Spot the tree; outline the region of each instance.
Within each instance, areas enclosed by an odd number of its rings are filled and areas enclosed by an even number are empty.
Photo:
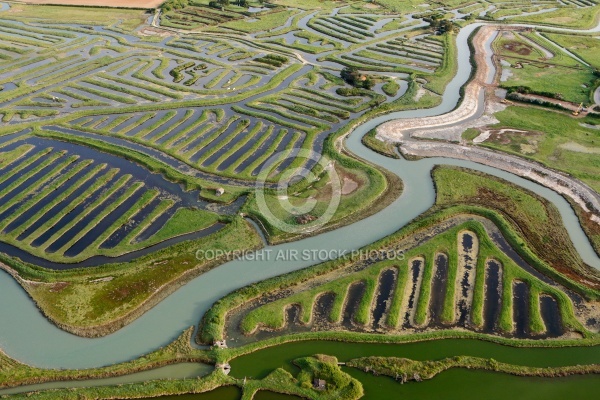
[[[356,85],[360,78],[360,74],[356,67],[345,67],[341,72],[341,78],[349,84],[353,86],[357,86]]]
[[[357,68],[353,67],[345,67],[341,72],[341,78],[347,83],[355,87],[360,88],[370,89],[374,86],[374,82],[371,78],[360,73]]]

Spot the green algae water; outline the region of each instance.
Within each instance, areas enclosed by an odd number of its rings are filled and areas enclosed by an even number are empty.
[[[499,361],[512,364],[536,367],[548,367],[565,366],[581,364],[591,364],[600,362],[600,346],[584,347],[538,348],[523,348],[511,347],[478,340],[464,339],[441,339],[414,343],[401,344],[346,343],[342,342],[318,341],[293,342],[263,349],[235,359],[230,362],[232,367],[231,375],[240,378],[246,377],[263,378],[276,368],[282,367],[293,373],[298,372],[291,362],[296,358],[318,354],[326,354],[336,356],[341,363],[354,358],[373,356],[403,357],[418,360],[438,360],[443,358],[463,355],[487,358],[493,358]],[[600,378],[595,378],[600,382]]]
[[[453,369],[442,373],[430,380],[418,383],[414,382],[401,384],[389,377],[373,375],[354,369],[344,367],[344,371],[360,381],[364,389],[364,397],[360,400],[384,400],[393,399],[422,400],[438,399],[451,400],[504,400],[508,398],[523,399],[561,400],[569,398],[586,398],[600,390],[600,378],[596,376],[578,376],[558,378],[539,378],[519,377],[506,374],[462,369]],[[241,393],[239,389],[231,387],[223,387],[210,392],[192,395],[170,396],[161,397],[155,399],[186,400],[235,400],[240,399]],[[298,397],[265,391],[258,391],[253,400],[298,400]]]
[[[239,388],[232,386],[224,386],[205,393],[167,396],[156,397],[153,399],[168,400],[220,400],[239,399],[241,396],[241,391]]]
[[[263,349],[231,361],[232,375],[238,378],[244,377],[261,379],[280,366],[293,374],[300,372],[291,362],[296,358],[320,353],[335,355],[341,363],[357,357],[376,356],[404,357],[419,360],[438,359],[460,355],[467,355],[491,358],[512,364],[542,367],[597,363],[600,359],[600,346],[551,348],[516,348],[483,341],[464,339],[445,339],[440,340],[403,344],[369,344],[320,341],[295,342]],[[520,377],[502,373],[455,368],[441,373],[431,380],[401,384],[390,377],[373,375],[353,368],[343,366],[343,370],[361,382],[365,391],[364,400],[383,400],[399,398],[414,400],[422,399],[467,400],[504,400],[508,398],[558,400],[569,398],[586,398],[600,390],[600,377],[593,375],[552,378]],[[208,400],[217,399],[230,400],[240,399],[240,392],[233,388],[221,388],[211,392],[195,395],[163,397],[157,399]],[[254,400],[294,400],[298,397],[264,391],[259,391]]]
[[[282,367],[295,375],[299,371],[292,363],[293,359],[319,353],[335,355],[341,363],[357,357],[376,356],[387,356],[404,357],[419,360],[431,360],[460,355],[467,355],[491,358],[512,364],[542,367],[598,363],[600,359],[600,346],[588,347],[541,348],[516,348],[483,341],[462,339],[446,339],[405,344],[369,344],[317,341],[295,342],[264,349],[238,358],[231,362],[233,377],[263,378],[275,368]],[[530,378],[479,370],[453,369],[444,372],[430,380],[422,382],[410,382],[403,385],[389,377],[372,375],[353,368],[342,367],[345,371],[363,383],[365,395],[362,399],[379,400],[400,398],[411,399],[477,400],[541,398],[546,399],[585,398],[600,391],[600,377],[593,375],[558,378]],[[277,400],[266,393],[260,400]]]
[[[419,360],[432,360],[461,355],[480,356],[514,364],[541,367],[597,363],[600,359],[600,346],[588,347],[541,348],[516,348],[483,341],[462,339],[446,339],[405,344],[370,344],[316,341],[290,343],[268,348],[237,358],[231,362],[233,376],[242,377],[263,378],[276,368],[281,367],[294,374],[299,371],[292,363],[293,359],[319,353],[335,355],[341,363],[354,358],[370,356],[388,356],[403,357]],[[429,399],[436,398],[450,400],[525,398],[563,399],[568,398],[583,398],[600,391],[600,377],[594,375],[559,378],[539,378],[519,377],[506,374],[475,370],[453,369],[443,372],[431,380],[418,383],[412,382],[402,385],[388,377],[371,375],[356,369],[344,367],[344,371],[356,378],[363,384],[366,399],[379,400],[396,398],[413,399]],[[265,396],[262,400],[272,399]]]
[[[236,387],[222,387],[206,393],[182,395],[157,397],[152,399],[163,400],[236,400],[241,398],[241,390]],[[254,395],[253,400],[300,400],[300,397],[265,391],[259,391]]]
[[[268,391],[258,391],[253,398],[253,400],[298,400],[302,399],[300,397],[283,394],[270,392]]]
[[[554,400],[591,398],[592,394],[600,391],[600,379],[597,375],[577,376],[558,378],[539,378],[521,377],[500,373],[484,371],[461,369],[453,369],[443,372],[432,379],[427,381],[401,384],[389,377],[371,375],[356,369],[344,368],[344,370],[363,384],[365,396],[360,400],[373,400],[396,399],[419,400],[441,399],[446,400],[478,400],[535,399]]]

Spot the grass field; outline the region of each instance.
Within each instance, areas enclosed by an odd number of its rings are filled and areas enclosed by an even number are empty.
[[[544,35],[556,43],[565,48],[586,62],[590,64],[593,68],[600,69],[600,56],[598,53],[597,48],[600,43],[598,38],[596,37],[574,35],[570,35],[550,33],[545,33]]]
[[[597,136],[596,130],[585,127],[579,124],[586,121],[574,119],[564,113],[528,107],[510,107],[499,113],[495,114],[499,121],[495,128],[510,128],[529,131],[531,133],[511,133],[485,141],[483,145],[535,160],[549,167],[563,171],[583,181],[596,190],[600,191],[600,182],[597,178],[600,165],[600,155],[595,152]],[[587,120],[593,123],[594,119]]]
[[[131,10],[103,8],[85,8],[69,7],[67,10],[65,7],[49,5],[29,5],[12,3],[10,9],[1,16],[6,18],[21,20],[37,20],[64,21],[68,23],[87,24],[104,26],[105,25],[111,25],[118,21],[120,26],[124,29],[132,30],[144,22],[148,17],[145,11],[139,10]]]
[[[534,33],[524,34],[513,32],[503,32],[493,43],[495,53],[512,66],[503,68],[510,72],[505,81],[501,81],[501,86],[506,88],[527,87],[534,93],[549,93],[565,100],[577,103],[589,101],[590,89],[597,78],[594,74],[592,69],[580,63]],[[542,47],[552,54],[552,58],[547,58],[545,53],[534,44]]]
[[[597,25],[600,12],[600,6],[596,5],[592,7],[572,8],[570,7],[560,8],[554,11],[546,12],[541,14],[524,16],[518,16],[511,18],[511,22],[521,22],[552,25],[556,26],[585,29],[590,29]]]

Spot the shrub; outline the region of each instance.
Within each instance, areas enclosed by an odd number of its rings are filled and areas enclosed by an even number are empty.
[[[181,9],[186,7],[190,4],[188,0],[167,0],[161,7],[163,11],[167,12],[173,10]]]
[[[187,62],[172,69],[169,73],[174,79],[174,83],[180,82],[184,77],[184,76],[181,71],[192,67],[196,64],[193,62]]]
[[[357,88],[361,88],[370,89],[374,86],[374,81],[368,76],[360,73],[357,68],[353,67],[345,67],[341,72],[341,78],[347,83]]]
[[[268,54],[268,55],[254,59],[254,61],[270,65],[277,67],[281,67],[283,65],[287,62],[288,62],[288,58],[284,56],[272,54]]]

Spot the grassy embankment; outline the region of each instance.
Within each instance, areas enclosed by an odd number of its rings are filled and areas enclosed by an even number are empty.
[[[518,251],[529,264],[541,272],[567,287],[579,292],[591,299],[598,298],[598,281],[593,271],[583,263],[572,243],[556,207],[546,200],[535,194],[503,180],[470,170],[458,168],[437,167],[433,174],[437,192],[436,207],[443,209],[456,206],[467,206],[479,209],[479,213],[495,222],[501,229],[505,237],[514,249]],[[500,214],[504,222],[500,223],[492,214]],[[587,279],[586,284],[580,283]],[[536,259],[545,261],[540,263]]]
[[[27,398],[34,396],[38,399],[105,399],[112,398],[127,399],[206,392],[224,386],[239,386],[243,391],[243,399],[251,399],[258,390],[268,391],[318,400],[340,399],[345,400],[357,400],[364,394],[361,383],[341,370],[335,357],[322,355],[294,359],[293,364],[300,370],[295,376],[282,368],[277,368],[262,379],[238,379],[224,374],[218,369],[207,375],[194,379],[172,380],[159,380],[121,385],[83,388],[55,389],[14,395],[10,398]],[[189,362],[204,362],[214,364],[216,360],[212,351],[198,350],[191,348],[189,340],[192,330],[189,329],[173,343],[161,349],[133,361],[102,368],[87,370],[48,370],[33,368],[14,361],[0,353],[0,358],[3,362],[3,367],[0,373],[8,378],[5,382],[11,386],[60,380],[94,379],[125,375],[174,363]],[[326,381],[325,390],[313,389],[313,379],[322,379]]]
[[[341,194],[340,202],[329,222],[323,227],[318,231],[330,230],[350,223],[370,215],[384,207],[396,198],[401,190],[401,182],[391,174],[385,174],[360,161],[338,153],[332,149],[332,135],[326,139],[324,155],[334,162],[340,185],[343,185],[343,178],[349,178],[358,184],[357,189],[348,194]],[[316,200],[316,205],[310,214],[318,217],[324,214],[330,203],[333,194],[328,180],[333,179],[329,173],[318,167],[315,175],[319,177],[315,182],[301,182],[297,185],[289,188],[290,203],[299,205],[308,200]],[[254,193],[252,193],[242,211],[260,222],[270,243],[279,243],[298,239],[306,234],[298,233],[289,233],[281,230],[261,213]],[[275,217],[293,226],[302,227],[289,212],[284,209],[274,190],[266,189],[265,194],[266,204]],[[377,207],[366,207],[365,205],[377,202]],[[321,188],[325,194],[319,193]],[[315,231],[307,234],[315,234]]]
[[[429,212],[398,232],[367,247],[366,250],[386,248],[401,239],[409,237],[419,230],[435,225],[453,216],[468,213],[480,215],[493,221],[514,249],[532,266],[542,273],[591,299],[598,299],[598,290],[592,289],[579,282],[582,278],[573,267],[578,258],[557,211],[553,206],[535,195],[496,178],[452,168],[437,168],[434,174],[438,195],[435,209]],[[204,316],[199,335],[200,341],[209,342],[220,339],[224,336],[225,320],[227,313],[265,294],[292,288],[302,282],[342,270],[352,264],[355,260],[345,258],[317,265],[313,267],[270,279],[238,290],[216,302]],[[355,333],[319,332],[294,335],[295,341],[299,338],[338,337],[342,340],[351,340]],[[557,299],[563,310],[572,310],[572,303],[561,293]],[[507,269],[507,278],[518,278],[522,274],[529,275],[520,268]],[[502,318],[502,328],[507,329],[512,323],[509,319],[509,312],[505,311]],[[369,337],[376,341],[399,340],[376,335]],[[474,307],[478,315],[481,308],[481,297],[476,297]],[[534,331],[539,330],[539,321],[534,313],[533,325]],[[570,321],[581,330],[580,325],[564,313],[565,321]],[[476,232],[482,230],[473,223],[468,228]],[[272,340],[278,343],[288,340],[284,337]],[[481,296],[481,278],[476,290]],[[532,285],[534,292],[538,291],[537,283]],[[453,332],[442,333],[438,335],[460,334]],[[449,319],[451,313],[446,310],[445,315]],[[508,343],[520,343],[509,339]],[[454,185],[458,181],[462,182],[460,186]],[[503,295],[509,301],[506,291]],[[569,268],[564,270],[566,261]],[[474,322],[479,323],[476,315]],[[582,268],[581,273],[587,272]]]
[[[214,234],[198,240],[187,241],[139,258],[129,263],[109,264],[98,267],[77,269],[62,271],[51,271],[2,256],[1,261],[12,268],[13,273],[41,310],[53,323],[70,332],[83,336],[101,336],[113,332],[135,319],[187,281],[223,262],[223,260],[202,261],[195,259],[195,252],[199,249],[243,250],[261,247],[261,242],[255,230],[240,217],[234,219],[227,226]],[[169,230],[178,228],[181,223],[180,218],[164,228]]]
[[[521,366],[500,362],[493,359],[467,356],[458,356],[434,361],[417,361],[405,358],[389,357],[365,357],[347,361],[346,366],[360,369],[366,372],[372,372],[373,374],[389,376],[404,383],[405,381],[414,380],[418,381],[431,379],[443,371],[453,368],[477,369],[505,373],[513,375],[529,377],[559,377],[584,374],[600,374],[600,364],[540,368],[542,367]]]
[[[310,289],[292,288],[294,294],[258,307],[249,312],[243,318],[239,328],[245,334],[251,334],[259,327],[270,329],[282,329],[285,324],[285,309],[292,305],[300,305],[299,321],[308,325],[311,321],[316,300],[321,294],[332,293],[336,296],[328,319],[335,324],[341,322],[342,312],[348,290],[353,283],[362,282],[366,285],[365,293],[357,306],[353,321],[360,326],[369,325],[380,274],[386,269],[397,268],[399,275],[397,288],[389,300],[391,304],[386,323],[387,328],[395,331],[404,319],[405,287],[408,279],[411,261],[416,258],[426,259],[423,275],[423,282],[416,297],[414,325],[424,325],[428,319],[433,261],[435,255],[440,253],[447,254],[449,258],[448,287],[446,288],[442,321],[446,323],[454,323],[457,308],[455,294],[459,289],[458,285],[462,278],[457,276],[458,252],[461,245],[457,238],[460,232],[467,230],[475,233],[479,240],[479,251],[477,263],[477,277],[471,315],[473,325],[481,327],[483,323],[483,305],[485,300],[483,291],[484,275],[486,260],[495,259],[502,263],[503,279],[502,309],[500,319],[500,329],[504,332],[513,332],[512,283],[518,280],[527,283],[533,293],[528,301],[533,312],[531,316],[530,327],[533,332],[544,332],[544,324],[539,313],[539,293],[546,293],[559,300],[563,323],[571,329],[582,330],[582,326],[573,318],[571,302],[564,293],[549,286],[521,269],[497,248],[487,236],[485,230],[478,222],[468,221],[439,234],[422,245],[404,252],[405,259],[401,261],[387,261],[376,263],[359,272],[352,273],[352,263],[341,271],[337,271],[330,277],[323,277],[317,281],[310,280]]]
[[[243,19],[224,23],[220,26],[227,28],[246,33],[252,33],[268,31],[282,25],[288,18],[294,15],[294,11],[290,10],[278,10],[280,11],[267,13],[263,15],[258,15],[255,22],[247,21]]]
[[[539,14],[524,16],[519,16],[506,21],[509,23],[528,23],[555,26],[573,28],[586,29],[590,29],[596,26],[600,17],[600,4],[593,7],[574,8],[570,7],[562,7],[554,11]]]

